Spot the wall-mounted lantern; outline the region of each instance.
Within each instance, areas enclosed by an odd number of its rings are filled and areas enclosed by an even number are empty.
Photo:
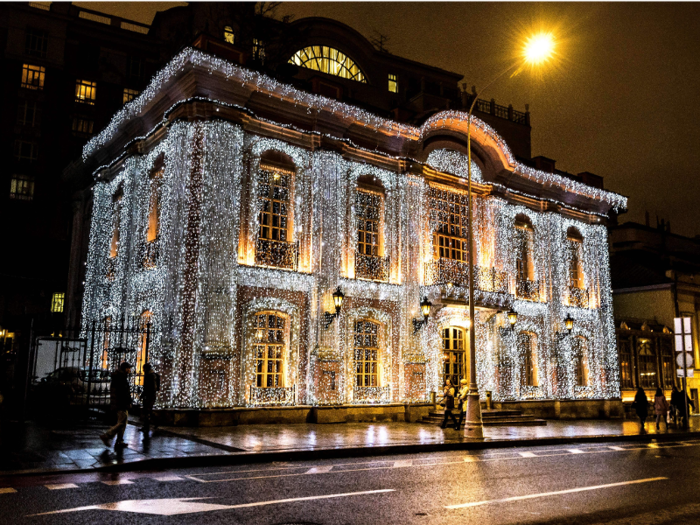
[[[566,337],[570,335],[574,325],[574,319],[568,314],[564,321],[564,326],[566,331],[562,331],[556,334],[559,341],[563,340]]]
[[[511,309],[506,313],[510,327],[512,330],[514,328],[516,321],[517,323],[518,314],[515,310]]]
[[[324,329],[328,328],[335,318],[339,316],[341,311],[345,295],[344,295],[339,285],[336,290],[332,295],[335,309],[335,313],[325,312],[323,321]]]
[[[425,296],[420,304],[421,313],[422,313],[424,319],[413,319],[414,334],[421,330],[423,326],[427,323],[429,317],[432,304]]]

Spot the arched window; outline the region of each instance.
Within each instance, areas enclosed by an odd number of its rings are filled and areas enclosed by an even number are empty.
[[[272,151],[264,153],[261,159],[258,177],[259,223],[258,238],[256,244],[256,265],[291,269],[296,268],[297,260],[297,246],[292,242],[293,232],[293,218],[292,201],[293,181],[295,173],[294,163],[287,156],[277,152]]]
[[[536,338],[534,334],[527,332],[521,332],[518,336],[518,348],[522,365],[521,374],[521,382],[524,387],[535,387],[539,386],[538,361]]]
[[[278,312],[258,312],[255,317],[255,336],[254,353],[256,361],[256,378],[255,387],[260,388],[276,388],[285,386],[284,376],[285,362],[287,351],[286,328],[286,318]]]
[[[588,347],[588,343],[586,338],[581,336],[574,337],[573,346],[574,374],[575,386],[582,387],[589,386],[589,370]]]
[[[354,325],[354,345],[355,359],[356,387],[379,387],[379,324],[368,320],[357,320]]]
[[[150,186],[149,191],[148,220],[146,235],[146,244],[143,257],[143,266],[147,268],[155,267],[157,256],[157,243],[159,238],[160,218],[160,194],[164,169],[163,155],[160,155],[156,161],[149,177],[149,182]]]
[[[123,192],[121,188],[113,195],[112,214],[112,237],[110,245],[110,251],[109,258],[116,258],[119,252],[120,230],[121,212]]]
[[[651,388],[655,387],[659,384],[657,374],[657,361],[655,349],[651,339],[641,338],[638,341],[639,384],[643,388]]]
[[[384,197],[383,188],[375,184],[371,177],[361,177],[358,181],[355,197],[356,226],[357,230],[355,264],[355,278],[382,281],[389,281],[389,269],[388,258],[384,257],[383,235]]]
[[[570,306],[588,307],[588,292],[585,288],[585,282],[582,263],[583,257],[583,239],[579,231],[575,227],[570,227],[567,231],[566,247],[569,252],[568,285],[568,302]]]
[[[449,327],[443,329],[442,337],[443,345],[443,385],[448,378],[454,386],[459,386],[461,379],[466,378],[465,357],[465,331],[459,327]]]
[[[225,41],[230,44],[235,44],[235,34],[233,28],[228,25],[224,27],[223,36]]]
[[[326,46],[308,46],[298,51],[290,58],[289,62],[301,67],[352,80],[363,83],[368,83],[364,74],[352,59],[337,49]]]
[[[515,232],[516,278],[516,290],[518,298],[530,300],[539,300],[539,282],[534,279],[535,274],[533,261],[534,239],[534,230],[530,220],[525,214],[520,214],[516,216],[515,225]]]
[[[151,325],[152,321],[152,312],[149,310],[144,310],[139,319],[139,346],[137,350],[136,361],[136,367],[135,372],[137,385],[143,385],[143,365],[148,361],[149,347],[152,335],[152,329]]]

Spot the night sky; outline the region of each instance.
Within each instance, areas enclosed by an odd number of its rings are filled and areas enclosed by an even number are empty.
[[[643,222],[645,209],[649,211],[653,226],[657,215],[671,221],[672,232],[693,236],[700,233],[700,178],[695,171],[700,169],[700,107],[700,4],[694,3],[418,3],[285,3],[278,15],[295,14],[297,18],[316,16],[338,19],[370,38],[378,31],[389,38],[386,48],[394,54],[463,74],[469,86],[483,87],[515,58],[521,35],[539,27],[554,31],[560,44],[557,62],[537,72],[526,71],[513,78],[504,78],[481,96],[522,111],[528,102],[531,113],[533,154],[555,158],[558,168],[574,173],[589,171],[605,177],[605,187],[628,196],[630,211],[619,220]],[[156,12],[181,3],[119,3],[75,2],[81,6],[149,23]]]

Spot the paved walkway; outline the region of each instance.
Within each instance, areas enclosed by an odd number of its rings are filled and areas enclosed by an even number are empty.
[[[434,450],[442,446],[457,447],[466,442],[462,432],[419,423],[364,423],[273,425],[244,425],[233,427],[199,428],[169,427],[155,431],[150,439],[145,440],[136,425],[130,423],[124,437],[129,447],[118,453],[105,448],[99,437],[107,425],[95,423],[53,425],[49,427],[31,423],[20,426],[2,426],[0,434],[0,476],[28,473],[61,472],[116,467],[129,469],[138,467],[139,462],[152,468],[176,467],[180,464],[191,466],[206,457],[209,464],[228,461],[268,461],[259,454],[324,452],[376,449],[381,448],[383,453],[391,453],[391,449],[416,452],[423,446]],[[541,440],[603,438],[619,439],[639,435],[639,424],[633,421],[613,420],[549,421],[546,426],[526,427],[485,427],[485,446],[532,445]],[[700,418],[691,418],[691,432],[700,432]],[[659,434],[681,435],[685,432],[672,428]],[[647,423],[647,430],[655,437],[654,425]]]

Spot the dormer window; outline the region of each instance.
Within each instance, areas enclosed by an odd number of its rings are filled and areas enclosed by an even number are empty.
[[[235,44],[235,35],[234,31],[232,27],[227,25],[224,28],[223,36],[225,41],[230,44]]]
[[[308,46],[298,51],[290,58],[289,62],[298,66],[331,75],[363,83],[368,83],[364,74],[353,60],[342,52],[337,49],[326,46]]]

